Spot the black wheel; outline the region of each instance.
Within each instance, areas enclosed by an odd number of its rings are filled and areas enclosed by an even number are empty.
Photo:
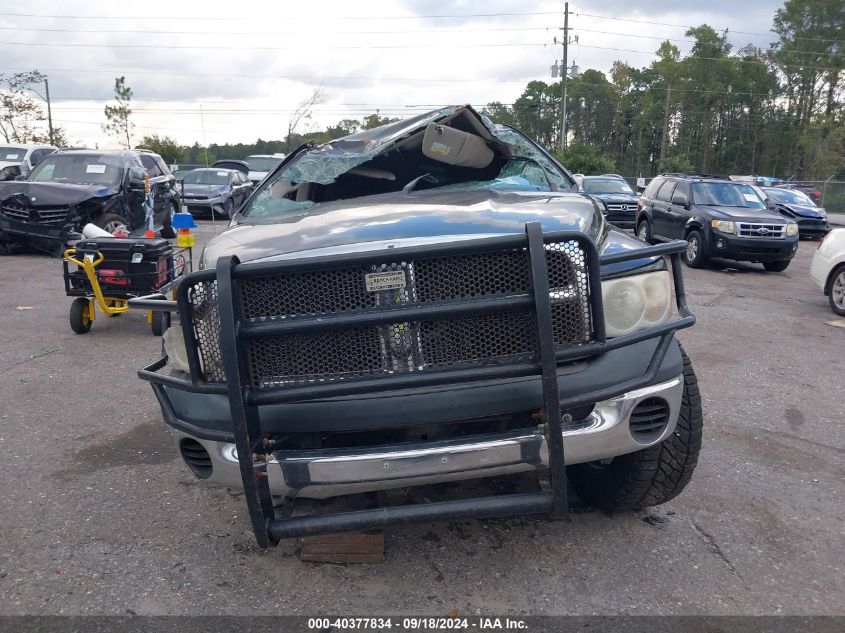
[[[234,214],[234,202],[230,197],[224,204],[224,211],[227,218],[231,219]]]
[[[176,237],[176,234],[172,226],[173,216],[178,210],[175,204],[169,204],[169,210],[163,221],[163,225],[160,231],[160,237],[167,239],[172,239]]]
[[[649,244],[653,244],[653,237],[650,222],[647,218],[643,218],[637,226],[636,233],[639,238]]]
[[[92,323],[91,314],[92,307],[90,302],[87,298],[81,297],[77,297],[72,303],[70,308],[69,319],[72,330],[77,334],[84,334],[90,331]]]
[[[156,336],[162,336],[166,330],[171,326],[171,312],[166,312],[152,311],[151,328],[152,333]],[[159,298],[164,300],[164,297]]]
[[[692,268],[702,268],[706,265],[707,257],[704,251],[704,241],[701,232],[697,230],[693,230],[686,236],[687,244],[687,248],[684,254],[684,260],[687,265]]]
[[[764,262],[763,261],[763,265],[766,270],[770,272],[781,272],[785,270],[790,264],[791,260],[778,260],[780,261]]]
[[[672,435],[659,444],[649,448],[614,458],[609,464],[594,462],[572,466],[567,469],[569,478],[581,499],[594,506],[609,510],[628,510],[652,506],[667,502],[679,494],[689,482],[696,467],[702,441],[703,419],[700,395],[697,380],[690,361],[685,352],[681,349],[683,361],[683,393],[677,425]]]
[[[94,219],[94,224],[100,228],[112,234],[119,228],[123,228],[127,234],[129,232],[126,220],[118,215],[110,213],[105,213]]]
[[[831,276],[829,286],[829,299],[831,307],[834,313],[841,316],[845,316],[845,263],[835,269]]]

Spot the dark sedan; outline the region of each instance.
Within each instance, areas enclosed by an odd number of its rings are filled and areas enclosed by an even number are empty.
[[[638,197],[625,180],[613,175],[604,175],[602,176],[586,176],[582,179],[581,186],[582,191],[597,201],[608,222],[620,228],[634,229],[637,211]]]
[[[820,238],[827,234],[830,229],[824,209],[817,206],[808,195],[796,189],[788,189],[777,187],[761,187],[767,208],[776,211],[782,215],[795,221],[799,225],[799,238]]]

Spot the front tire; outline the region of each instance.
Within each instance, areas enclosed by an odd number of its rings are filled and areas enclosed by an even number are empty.
[[[785,270],[789,265],[791,260],[778,260],[780,261],[763,262],[764,269],[770,272],[781,272]]]
[[[104,213],[94,220],[95,225],[113,235],[117,229],[121,228],[127,232],[129,232],[126,220],[118,215],[110,213]]]
[[[646,218],[641,220],[637,227],[636,233],[639,238],[649,244],[654,244],[653,237],[651,227],[649,220]]]
[[[687,486],[697,465],[702,440],[703,418],[700,394],[696,377],[689,358],[681,347],[683,363],[683,394],[676,428],[670,436],[658,445],[614,458],[609,464],[604,465],[599,462],[575,465],[568,468],[568,476],[580,498],[591,505],[608,510],[632,510],[662,504],[674,498]]]
[[[684,260],[687,265],[692,268],[702,268],[706,266],[707,261],[707,257],[704,251],[704,240],[701,232],[697,230],[693,230],[687,236],[687,248],[684,252]]]
[[[831,277],[829,288],[829,299],[831,307],[834,313],[840,316],[845,316],[845,263],[836,268]]]

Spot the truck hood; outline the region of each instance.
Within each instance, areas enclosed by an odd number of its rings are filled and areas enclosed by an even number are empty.
[[[45,207],[68,206],[76,205],[91,199],[108,197],[117,193],[117,188],[100,185],[91,185],[64,183],[17,181],[11,181],[0,184],[0,200],[5,200],[12,196],[25,196],[32,207]]]
[[[208,242],[202,258],[203,265],[212,265],[221,256],[235,254],[242,262],[266,259],[285,258],[295,255],[364,250],[356,245],[367,244],[374,248],[385,248],[400,240],[403,244],[436,242],[524,232],[525,222],[540,221],[545,231],[576,231],[586,234],[599,244],[604,241],[607,229],[601,214],[591,200],[583,195],[566,192],[516,192],[485,189],[465,192],[427,190],[408,194],[392,193],[320,204],[270,224],[254,223],[248,218],[236,218],[231,227]]]

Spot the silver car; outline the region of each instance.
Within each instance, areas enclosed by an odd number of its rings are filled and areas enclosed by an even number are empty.
[[[252,184],[246,176],[237,170],[214,168],[201,168],[187,172],[181,182],[183,203],[187,206],[188,211],[195,216],[205,216],[230,218],[248,197],[252,189]]]

